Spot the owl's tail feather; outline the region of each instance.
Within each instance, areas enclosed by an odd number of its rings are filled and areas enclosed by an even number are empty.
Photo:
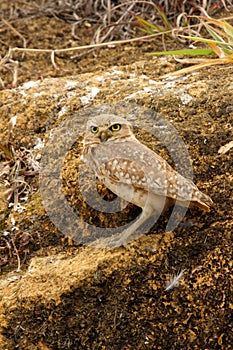
[[[202,210],[205,211],[209,212],[210,211],[210,207],[213,205],[213,201],[212,200],[209,196],[198,190],[199,191],[195,191],[195,193],[190,203],[190,208],[195,207],[197,207]]]

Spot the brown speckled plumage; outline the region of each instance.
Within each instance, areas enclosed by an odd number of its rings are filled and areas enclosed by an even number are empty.
[[[122,233],[119,239],[103,243],[115,247],[123,244],[127,244],[136,229],[151,216],[155,213],[159,216],[164,209],[168,206],[175,203],[184,207],[199,207],[200,209],[208,211],[212,201],[206,194],[202,193],[192,181],[184,177],[177,172],[161,157],[136,139],[133,133],[131,125],[127,120],[113,115],[102,115],[93,118],[88,121],[84,140],[84,144],[82,158],[95,173],[99,180],[105,184],[109,189],[120,197],[135,204],[144,210],[138,220]]]

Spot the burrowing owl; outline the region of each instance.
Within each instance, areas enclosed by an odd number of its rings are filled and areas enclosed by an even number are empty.
[[[137,229],[151,217],[158,218],[165,208],[175,203],[183,207],[196,206],[208,212],[212,201],[209,197],[200,191],[191,180],[185,178],[177,172],[162,158],[157,154],[137,140],[133,133],[132,126],[127,120],[115,115],[106,114],[94,117],[87,122],[86,131],[83,143],[83,150],[81,158],[95,173],[99,180],[116,195],[142,208],[142,212],[137,220],[121,233],[110,238],[101,240],[99,246],[105,246],[116,247],[127,244],[132,238]]]

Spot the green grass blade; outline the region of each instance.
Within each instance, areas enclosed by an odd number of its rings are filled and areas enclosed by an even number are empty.
[[[233,27],[228,23],[224,21],[223,22],[223,28],[229,40],[229,43],[232,44],[233,44]]]
[[[221,46],[225,47],[229,47],[229,43],[225,42],[226,41],[221,42],[217,40],[208,39],[200,37],[190,36],[183,35],[179,34],[178,36],[184,38],[195,41],[196,42],[209,43],[220,45],[221,43]]]
[[[228,39],[228,43],[226,43],[222,37],[217,33],[209,26],[206,26],[207,31],[210,33],[215,40],[219,41],[220,42],[216,45],[220,48],[221,48],[224,53],[228,55],[231,54],[233,54],[233,48],[230,44],[229,46],[229,37]]]
[[[147,32],[150,34],[154,34],[156,32],[154,31],[161,32],[163,31],[164,30],[159,27],[160,26],[155,26],[157,25],[150,23],[152,22],[147,21],[142,18],[138,16],[135,16],[135,17],[138,22],[145,30]]]
[[[218,34],[208,25],[204,23],[204,24],[206,28],[209,33],[213,38],[214,39],[220,43],[224,43],[226,41]]]
[[[171,29],[171,26],[165,13],[165,12],[160,9],[160,7],[155,4],[153,4],[153,5],[158,13],[161,17],[164,23],[165,27],[166,30]]]
[[[213,50],[209,48],[202,48],[198,49],[185,49],[179,50],[167,51],[155,52],[147,53],[147,55],[152,56],[169,55],[187,55],[191,56],[200,55],[208,55],[213,54]]]

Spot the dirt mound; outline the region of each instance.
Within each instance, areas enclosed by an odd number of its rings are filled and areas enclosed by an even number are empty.
[[[232,148],[222,154],[217,151],[232,140],[233,100],[232,88],[233,84],[232,66],[210,68],[185,77],[162,81],[161,75],[175,69],[174,60],[143,58],[143,51],[150,49],[151,44],[138,46],[134,45],[110,48],[93,53],[93,57],[84,58],[78,63],[63,57],[59,58],[60,72],[48,65],[48,57],[24,57],[20,64],[19,82],[24,84],[16,89],[0,91],[0,137],[6,147],[13,146],[14,151],[10,166],[15,169],[17,164],[23,165],[27,172],[20,173],[27,185],[25,199],[19,194],[19,205],[14,212],[4,201],[0,202],[0,213],[2,277],[0,283],[0,320],[1,328],[0,347],[8,350],[19,349],[217,349],[231,349],[233,341],[232,316],[233,305],[232,256],[232,201],[233,197]],[[171,139],[171,154],[147,131],[158,115],[174,126],[186,145],[192,161],[195,182],[201,190],[211,196],[215,204],[210,213],[203,215],[198,211],[188,211],[180,225],[171,233],[165,232],[170,213],[164,215],[148,234],[129,245],[128,249],[122,248],[112,251],[88,247],[59,231],[45,211],[39,187],[40,181],[36,167],[47,144],[56,132],[62,128],[72,115],[83,116],[78,137],[74,140],[65,159],[62,174],[62,188],[70,205],[77,209],[81,204],[77,178],[86,107],[101,108],[104,104],[119,105],[119,101],[125,113],[130,113],[132,105],[154,111],[151,115],[142,114],[137,118],[135,132],[140,140],[158,152],[174,166],[175,161],[173,155],[180,153],[177,144]],[[60,23],[61,37],[68,35],[68,28],[53,18],[29,21],[28,28],[36,31],[39,27],[45,30],[43,40],[48,41],[53,35],[53,28]],[[138,209],[131,205],[127,210],[127,216],[133,219],[138,213]],[[165,290],[168,285],[181,272],[179,282],[173,289]],[[0,188],[2,194],[13,185],[4,181]],[[107,218],[100,214],[99,223],[110,224]],[[54,145],[55,151],[65,144],[63,139]],[[2,158],[0,172],[6,167],[6,158]],[[18,30],[26,30],[27,24],[20,22]],[[124,220],[125,216],[120,213],[113,220]],[[20,273],[16,270],[20,261],[21,265]],[[88,208],[83,206],[83,217]],[[46,28],[51,30],[46,37]],[[28,175],[28,171],[37,173]]]

